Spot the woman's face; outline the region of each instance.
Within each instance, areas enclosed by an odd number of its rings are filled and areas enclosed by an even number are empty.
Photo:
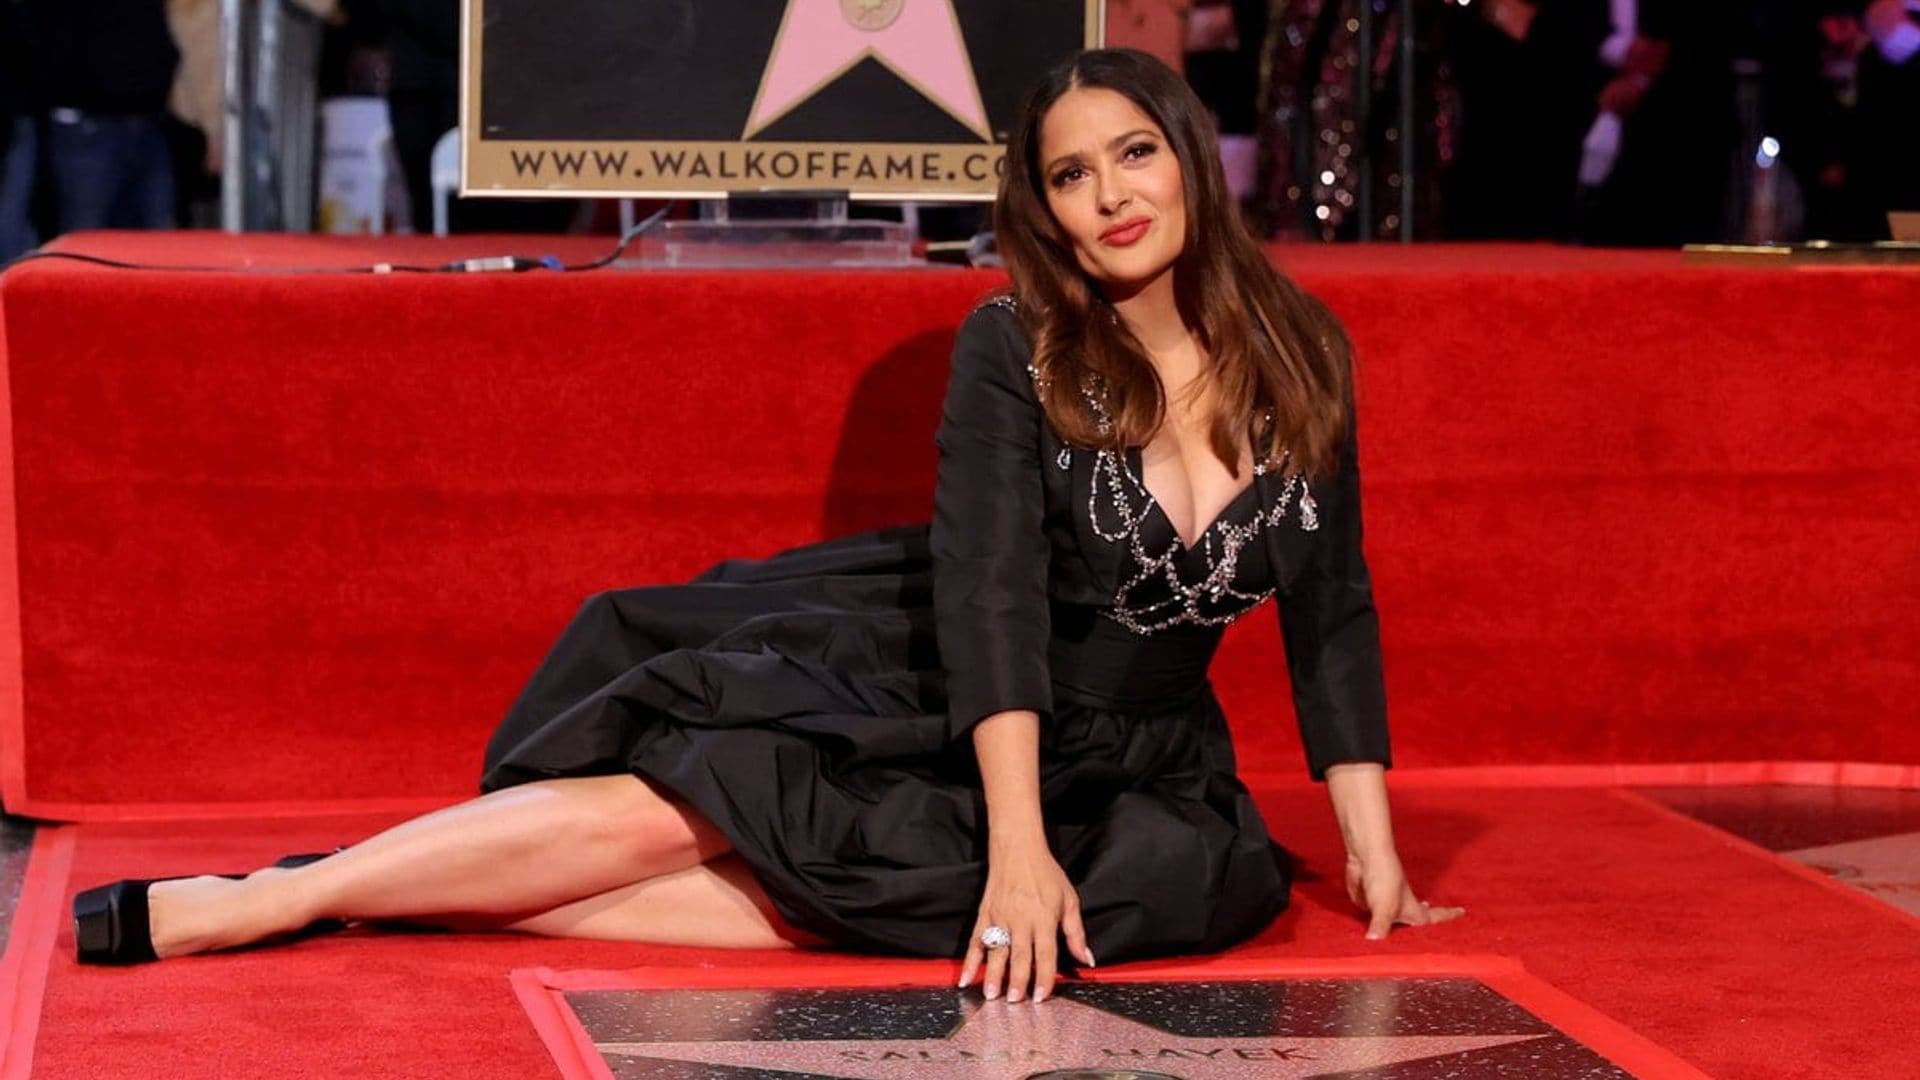
[[[1168,270],[1183,250],[1186,233],[1184,187],[1180,164],[1160,127],[1125,95],[1105,88],[1077,87],[1057,99],[1042,121],[1039,142],[1040,175],[1050,210],[1069,239],[1081,269],[1110,290],[1135,291]]]

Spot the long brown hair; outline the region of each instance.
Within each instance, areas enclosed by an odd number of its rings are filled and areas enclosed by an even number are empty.
[[[994,210],[995,236],[1033,343],[1043,406],[1056,431],[1071,445],[1118,450],[1147,442],[1165,415],[1165,392],[1144,347],[1117,316],[1099,284],[1086,276],[1048,205],[1039,151],[1040,127],[1050,108],[1070,89],[1095,86],[1125,95],[1161,128],[1180,163],[1186,202],[1186,238],[1173,269],[1176,301],[1208,358],[1215,405],[1209,440],[1215,453],[1237,472],[1239,432],[1253,432],[1255,461],[1286,469],[1320,477],[1334,470],[1338,446],[1350,421],[1351,347],[1342,327],[1326,308],[1274,268],[1242,221],[1226,185],[1210,115],[1181,77],[1146,53],[1129,48],[1082,51],[1051,70],[1028,97],[1011,136]],[[1110,422],[1104,430],[1085,402],[1089,392],[1102,397]]]

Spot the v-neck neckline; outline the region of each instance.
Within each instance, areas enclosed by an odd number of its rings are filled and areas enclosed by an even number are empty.
[[[1189,543],[1182,537],[1159,499],[1147,485],[1144,472],[1143,447],[1127,447],[1126,452],[1129,469],[1150,504],[1149,514],[1157,511],[1171,534],[1173,542],[1183,551],[1192,551],[1201,546],[1209,535],[1220,525],[1257,486],[1260,474],[1256,471],[1253,479],[1238,491],[1204,528]]]

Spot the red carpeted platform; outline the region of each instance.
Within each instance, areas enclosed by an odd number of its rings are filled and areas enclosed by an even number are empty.
[[[1412,790],[1396,794],[1396,825],[1409,872],[1435,902],[1467,905],[1465,919],[1368,943],[1339,885],[1339,837],[1321,788],[1297,783],[1261,791],[1262,811],[1307,867],[1293,906],[1266,934],[1222,959],[1223,971],[1271,964],[1304,972],[1447,972],[1466,966],[1509,966],[1542,996],[1565,995],[1559,1013],[1599,1013],[1588,1028],[1566,1028],[1643,1076],[1679,1076],[1652,1066],[1674,1058],[1710,1076],[1758,1080],[1908,1075],[1912,1003],[1920,992],[1920,921],[1782,859],[1625,792],[1594,789]],[[816,953],[731,953],[480,935],[394,936],[355,931],[271,950],[191,958],[131,969],[80,968],[72,962],[70,933],[55,916],[75,890],[123,875],[242,869],[282,853],[357,839],[381,823],[371,817],[270,822],[90,823],[65,829],[46,845],[22,904],[18,947],[52,957],[9,1003],[14,1017],[40,1017],[31,1073],[42,1080],[235,1076],[412,1077],[456,1072],[479,1079],[557,1075],[508,975],[526,968],[568,973],[651,967],[651,978],[708,986],[732,981],[871,986],[876,964],[908,983],[942,984],[958,972],[952,963],[899,964]],[[1139,978],[1208,961],[1102,967],[1100,977]],[[1,1075],[25,1075],[27,1050],[17,1026]]]
[[[128,259],[230,265],[234,273],[156,274],[34,262],[0,282],[9,383],[14,517],[19,634],[0,634],[0,670],[20,681],[0,688],[0,792],[12,811],[70,819],[394,807],[468,794],[488,729],[583,596],[609,586],[680,579],[725,556],[750,556],[857,527],[925,519],[932,484],[932,434],[953,326],[1000,278],[988,273],[616,273],[463,277],[238,272],[550,248],[539,239],[379,244],[301,238],[92,234],[67,246]],[[1370,553],[1381,603],[1397,759],[1402,769],[1558,765],[1585,769],[1711,762],[1861,763],[1884,782],[1909,782],[1920,759],[1920,548],[1912,493],[1920,476],[1920,369],[1911,362],[1920,273],[1887,270],[1748,271],[1685,266],[1676,255],[1466,247],[1279,250],[1275,256],[1342,315],[1358,343]],[[1295,777],[1301,770],[1271,611],[1235,628],[1214,671],[1249,773]],[[0,573],[0,611],[17,588]]]

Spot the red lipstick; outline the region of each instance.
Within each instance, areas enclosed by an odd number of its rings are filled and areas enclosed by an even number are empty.
[[[1127,247],[1139,241],[1146,233],[1151,225],[1151,219],[1144,217],[1137,217],[1111,225],[1100,234],[1101,242],[1110,246]]]

